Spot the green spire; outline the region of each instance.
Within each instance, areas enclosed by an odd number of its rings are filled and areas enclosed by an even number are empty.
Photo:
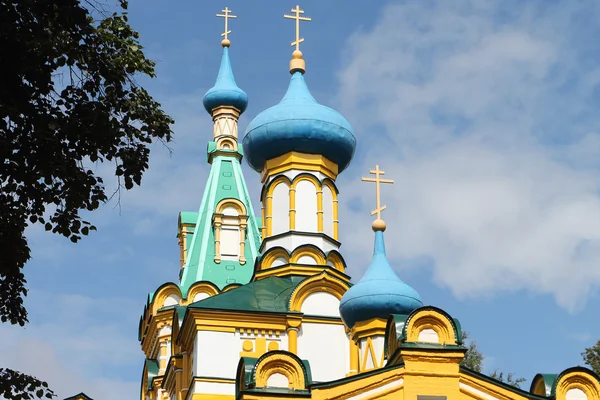
[[[235,283],[244,284],[249,282],[254,272],[254,262],[259,253],[260,239],[258,223],[254,214],[246,184],[243,176],[239,158],[225,155],[216,155],[212,160],[212,165],[192,236],[187,247],[186,260],[180,274],[180,284],[183,296],[186,296],[190,286],[199,281],[210,281],[221,289],[227,285]],[[243,246],[241,239],[243,233]],[[216,235],[220,236],[218,241]]]
[[[260,240],[259,229],[242,172],[241,163],[243,151],[238,142],[238,120],[247,103],[247,96],[235,83],[227,46],[225,47],[218,80],[213,89],[209,90],[204,98],[204,104],[214,120],[213,140],[208,143],[207,161],[212,165],[198,213],[180,213],[180,229],[185,231],[181,245],[184,262],[180,271],[180,283],[182,295],[186,297],[190,286],[199,281],[209,281],[221,289],[230,284],[245,284],[249,282],[254,272],[254,264],[259,252]]]

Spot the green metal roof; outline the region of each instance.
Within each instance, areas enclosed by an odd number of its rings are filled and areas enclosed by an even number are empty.
[[[150,359],[146,359],[147,373],[147,389],[150,390],[152,389],[152,382],[154,378],[158,376],[159,370],[159,366],[157,361],[155,360]]]
[[[301,276],[277,277],[273,276],[258,280],[228,291],[188,305],[189,308],[212,309],[242,311],[267,312],[274,312],[285,313],[290,312],[289,305],[290,298],[293,291],[299,283],[303,281],[307,277]]]
[[[194,232],[188,244],[188,252],[185,265],[180,274],[180,284],[182,295],[186,296],[190,286],[199,281],[208,281],[213,283],[221,289],[230,284],[237,283],[244,284],[250,281],[254,271],[254,263],[259,254],[260,238],[258,222],[255,216],[247,187],[242,172],[240,161],[237,157],[226,155],[216,155],[212,160],[211,168],[200,207],[197,213],[182,213],[181,218],[189,219],[195,214],[196,218]],[[248,217],[245,246],[245,255],[246,263],[242,265],[236,260],[223,260],[219,263],[214,262],[215,250],[215,241],[212,220],[216,206],[221,200],[229,198],[236,199],[242,202],[246,208]]]
[[[195,224],[197,221],[198,217],[198,213],[196,212],[189,212],[183,211],[185,212],[180,212],[180,220],[182,224]]]

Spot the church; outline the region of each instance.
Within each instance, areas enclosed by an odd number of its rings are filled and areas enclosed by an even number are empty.
[[[439,400],[478,399],[483,400],[506,399],[600,400],[600,379],[590,370],[580,367],[535,375],[528,391],[520,389],[459,365],[466,352],[459,320],[447,314],[441,306],[428,305],[415,290],[400,279],[386,258],[384,210],[379,185],[392,182],[377,165],[363,180],[375,193],[372,260],[362,277],[349,277],[340,241],[344,221],[339,220],[338,204],[345,199],[336,186],[336,179],[351,163],[357,144],[350,122],[338,112],[317,102],[305,81],[306,65],[301,49],[300,23],[310,20],[298,6],[285,16],[296,24],[288,87],[279,103],[255,115],[241,136],[237,122],[248,105],[248,96],[235,81],[230,55],[229,24],[234,16],[227,7],[220,15],[225,21],[222,58],[215,85],[204,95],[203,105],[214,122],[212,136],[206,131],[209,173],[199,209],[178,214],[177,235],[180,252],[179,276],[175,283],[165,283],[149,294],[140,320],[138,336],[145,359],[141,376],[140,398],[146,400],[372,399]],[[260,198],[251,198],[242,169],[243,160],[261,177]],[[253,201],[260,202],[260,215],[255,214]]]

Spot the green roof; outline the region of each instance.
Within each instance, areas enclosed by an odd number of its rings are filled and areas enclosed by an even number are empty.
[[[180,213],[180,220],[182,224],[195,224],[197,221],[198,217],[198,213],[196,212],[185,212],[185,211]]]
[[[240,311],[269,312],[286,313],[290,312],[289,303],[291,295],[298,284],[307,278],[303,276],[298,276],[280,277],[272,276],[246,284],[228,291],[188,305],[189,308],[212,309]]]
[[[157,361],[155,360],[150,359],[146,359],[147,371],[147,390],[151,390],[152,386],[152,382],[154,378],[158,376],[159,372],[159,366]]]

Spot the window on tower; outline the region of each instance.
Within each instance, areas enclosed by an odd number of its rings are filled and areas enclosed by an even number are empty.
[[[224,259],[235,259],[239,257],[240,245],[239,247],[240,239],[240,233],[239,226],[223,226],[221,230],[221,257]]]
[[[217,206],[213,217],[213,221],[215,253],[214,261],[218,263],[222,260],[233,260],[238,261],[243,265],[246,261],[244,255],[247,218],[246,211],[244,204],[236,199],[223,199]]]

